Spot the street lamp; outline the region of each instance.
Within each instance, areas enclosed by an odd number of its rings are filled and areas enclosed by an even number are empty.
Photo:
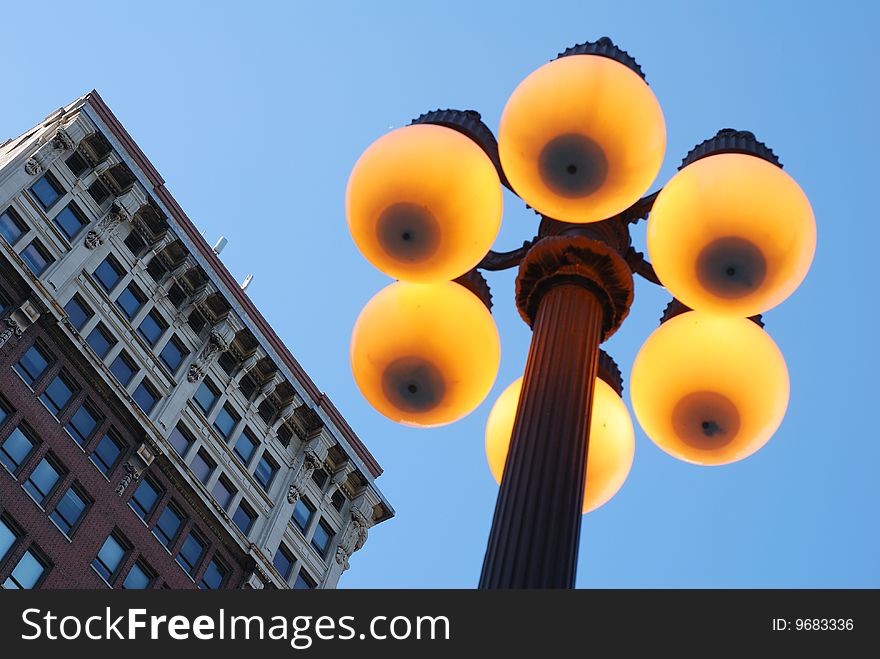
[[[533,333],[524,375],[501,395],[487,423],[486,447],[490,465],[500,487],[480,581],[480,588],[573,588],[581,515],[611,499],[628,475],[634,448],[631,420],[620,397],[623,383],[615,363],[598,347],[623,323],[632,302],[634,273],[673,293],[661,324],[640,349],[632,371],[632,403],[637,418],[650,439],[673,456],[696,464],[725,464],[751,455],[770,439],[784,416],[789,394],[788,374],[780,351],[764,331],[760,314],[784,301],[804,279],[815,250],[815,223],[808,200],[769,148],[747,132],[725,129],[695,147],[663,190],[644,196],[660,169],[665,149],[665,125],[660,107],[635,60],[605,37],[570,48],[526,78],[512,94],[501,117],[498,141],[474,111],[436,110],[377,140],[359,159],[349,179],[345,205],[351,234],[367,260],[399,281],[378,293],[359,316],[352,338],[351,362],[357,384],[372,406],[393,420],[412,425],[441,425],[465,416],[484,400],[498,371],[499,347],[488,286],[480,272],[519,267],[514,300]],[[501,253],[490,250],[500,224],[502,184],[522,199],[541,217],[537,235],[517,250]],[[630,226],[646,218],[649,261],[631,246]]]

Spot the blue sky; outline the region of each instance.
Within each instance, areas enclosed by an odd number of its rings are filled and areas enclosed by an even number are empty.
[[[873,412],[877,407],[876,291],[869,292],[878,241],[875,195],[879,146],[876,124],[877,7],[868,2],[616,2],[345,3],[43,2],[37,15],[29,2],[4,5],[4,101],[0,106],[0,134],[13,137],[94,86],[165,177],[168,187],[211,243],[222,234],[230,240],[222,258],[236,278],[256,275],[248,292],[320,387],[328,393],[387,471],[378,481],[397,511],[397,518],[376,528],[340,582],[341,587],[472,587],[477,583],[497,490],[483,455],[483,430],[491,403],[524,368],[530,334],[512,304],[514,271],[489,275],[502,345],[501,369],[491,395],[473,414],[451,426],[426,431],[397,426],[372,410],[355,387],[348,363],[349,332],[363,304],[390,281],[360,257],[344,225],[344,191],[349,171],[362,150],[388,130],[436,107],[473,108],[495,129],[507,97],[523,77],[570,45],[607,34],[638,59],[665,112],[668,139],[667,158],[652,191],[669,178],[688,149],[723,126],[752,130],[773,149],[812,201],[818,224],[818,253],[805,283],[786,303],[766,315],[767,329],[785,354],[792,382],[791,403],[780,431],[761,452],[734,466],[702,468],[680,463],[659,450],[637,429],[635,462],[628,480],[616,498],[583,520],[578,579],[579,587],[880,587],[880,526],[877,522],[880,449]],[[655,326],[669,295],[640,282],[630,318],[607,346],[627,378],[638,348]],[[535,233],[535,216],[508,194],[497,249],[510,249]],[[636,229],[636,244],[643,244],[643,226]]]

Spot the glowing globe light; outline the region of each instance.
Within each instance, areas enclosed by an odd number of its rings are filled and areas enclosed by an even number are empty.
[[[784,416],[789,398],[789,377],[783,356],[769,335],[751,320],[691,311],[665,321],[644,343],[635,360],[631,376],[632,401],[635,415],[648,437],[664,451],[684,461],[705,465],[722,465],[740,460],[758,451],[777,430]]]
[[[399,282],[387,286],[372,298],[362,311],[354,327],[351,345],[351,365],[358,388],[375,409],[394,421],[415,426],[436,426],[454,422],[469,413],[483,401],[493,385],[500,363],[500,341],[493,319],[484,304],[468,290],[453,282],[426,284]]]
[[[643,195],[658,174],[664,155],[666,139],[664,118],[656,97],[641,76],[622,63],[600,55],[569,55],[550,62],[529,75],[516,89],[508,100],[500,122],[498,142],[502,167],[514,190],[530,205],[541,213],[564,222],[585,223],[606,219],[627,208]]]
[[[625,405],[615,391],[601,379],[597,378],[595,387],[589,439],[587,464],[582,512],[587,513],[600,507],[617,493],[627,478],[633,461],[635,445],[633,425]],[[496,481],[501,483],[522,385],[521,377],[504,390],[492,408],[486,425],[486,451],[490,469]]]
[[[398,129],[378,139],[361,156],[350,175],[346,196],[346,208],[349,230],[360,251],[376,267],[394,278],[407,281],[430,282],[454,279],[474,267],[489,250],[499,230],[502,213],[502,189],[495,166],[475,142],[455,130],[437,125],[417,124]]]
[[[744,317],[762,313],[784,301],[800,284],[810,267],[816,247],[815,220],[808,199],[795,181],[777,166],[759,157],[740,153],[721,153],[699,159],[678,172],[661,191],[650,213],[647,232],[648,251],[657,276],[674,296],[693,309]]]

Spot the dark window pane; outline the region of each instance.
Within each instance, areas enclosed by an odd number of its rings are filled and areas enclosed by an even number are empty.
[[[202,483],[206,483],[217,464],[203,451],[199,450],[193,459],[190,465],[190,469],[194,474]]]
[[[323,468],[319,468],[312,472],[312,479],[317,485],[319,489],[323,489],[324,486],[328,478],[328,474]]]
[[[276,415],[277,411],[268,397],[262,401],[258,407],[258,413],[261,418],[267,425],[271,425]]]
[[[116,305],[126,316],[129,320],[133,319],[145,302],[146,298],[134,284],[129,284],[119,295],[116,300]]]
[[[70,535],[71,530],[79,520],[84,512],[88,504],[87,500],[71,485],[63,496],[50,516],[55,523],[65,534]]]
[[[153,531],[157,538],[168,548],[170,548],[181,526],[183,517],[171,506],[167,506],[160,516]]]
[[[162,490],[149,479],[143,479],[128,503],[136,513],[145,521],[155,508],[161,496]]]
[[[250,400],[255,392],[257,386],[253,378],[249,375],[245,375],[239,382],[239,388],[246,399]]]
[[[146,244],[144,240],[137,231],[132,230],[124,241],[125,244],[133,255],[137,256],[146,248]],[[153,261],[161,262],[161,259],[153,259],[150,263],[151,266]],[[148,271],[152,276],[152,271],[148,265]]]
[[[331,501],[332,505],[336,510],[341,512],[346,500],[345,496],[341,490],[336,490],[332,496]]]
[[[226,509],[231,500],[234,493],[234,489],[232,485],[228,483],[225,478],[221,477],[216,482],[212,490],[212,494],[218,504],[224,509]]]
[[[275,567],[285,580],[289,578],[294,562],[293,558],[283,545],[281,545],[273,558],[273,564]]]
[[[22,557],[8,578],[3,582],[2,587],[5,589],[30,589],[34,587],[39,580],[45,570],[45,566],[30,549]]]
[[[126,554],[126,550],[121,541],[111,534],[106,540],[92,564],[102,577],[109,582],[123,560]]]
[[[219,396],[219,392],[206,380],[202,382],[194,397],[195,401],[205,414],[208,414]]]
[[[157,311],[153,310],[147,315],[141,323],[138,329],[143,338],[148,342],[150,346],[155,346],[167,326],[167,325],[161,316]]]
[[[214,426],[224,438],[228,439],[232,433],[240,417],[237,414],[230,406],[224,405],[219,411],[214,421]]]
[[[168,438],[175,451],[182,457],[184,456],[194,440],[190,437],[189,433],[181,429],[180,426],[175,426]]]
[[[92,331],[88,336],[86,340],[91,347],[100,359],[104,359],[113,345],[115,345],[116,341],[106,328],[99,324]]]
[[[50,356],[35,344],[25,352],[16,364],[14,368],[30,386],[43,374],[51,360]]]
[[[242,462],[246,467],[257,445],[257,440],[251,436],[249,429],[245,428],[244,432],[240,436],[234,448],[234,453]]]
[[[37,502],[42,504],[47,498],[58,482],[60,478],[60,471],[47,458],[43,458],[40,462],[34,469],[23,485],[24,488]]]
[[[186,349],[180,341],[176,337],[172,337],[161,351],[160,358],[172,373],[176,372],[182,362],[188,353]]]
[[[40,397],[41,400],[54,415],[58,416],[60,412],[67,404],[74,395],[74,388],[60,372],[49,384]]]
[[[41,178],[32,185],[30,189],[33,195],[38,201],[44,210],[52,206],[58,199],[61,195],[61,190],[57,183],[48,175]]]
[[[70,324],[75,327],[79,332],[93,314],[93,313],[76,295],[67,304],[65,308]]]
[[[316,582],[304,572],[300,571],[294,584],[294,589],[314,589],[316,586]]]
[[[2,562],[6,557],[9,551],[13,546],[19,536],[18,532],[14,529],[12,525],[4,519],[0,519],[0,562]]]
[[[291,440],[293,435],[290,429],[287,424],[283,424],[278,427],[276,435],[281,444],[286,447],[289,446]]]
[[[304,498],[302,496],[298,501],[293,512],[292,519],[298,528],[304,533],[305,533],[316,509]]]
[[[119,442],[108,433],[100,441],[90,457],[93,462],[104,475],[108,475],[117,461],[122,451],[122,447]]]
[[[256,518],[256,514],[252,511],[249,508],[245,502],[241,501],[233,517],[233,521],[244,534],[247,534],[251,528]]]
[[[122,585],[122,589],[146,589],[150,586],[153,579],[152,573],[139,562],[132,567]]]
[[[95,278],[108,294],[112,290],[122,277],[122,269],[108,256],[96,269],[93,274]]]
[[[199,584],[199,589],[217,589],[221,588],[229,570],[216,559],[212,559],[208,565]]]
[[[77,152],[75,152],[65,161],[67,166],[73,175],[78,178],[89,168],[87,161]]]
[[[18,468],[26,459],[36,445],[35,441],[31,439],[22,431],[20,427],[16,427],[8,437],[0,445],[0,460],[11,472],[15,473]]]
[[[278,467],[268,456],[263,455],[260,459],[255,470],[254,475],[256,479],[267,493]]]
[[[149,414],[159,399],[159,395],[153,387],[144,380],[138,386],[135,390],[132,396],[134,400],[145,413]]]
[[[136,367],[128,357],[124,353],[120,353],[113,362],[110,367],[111,372],[123,386],[127,386],[136,372]]]
[[[25,232],[26,228],[24,224],[11,208],[0,214],[0,234],[8,243],[12,244]]]
[[[110,197],[110,191],[106,185],[98,179],[93,182],[93,184],[87,190],[97,204],[100,205]]]
[[[198,536],[195,532],[191,532],[184,541],[176,558],[177,561],[191,577],[195,574],[198,564],[206,549],[206,544]]]
[[[73,239],[88,222],[74,206],[70,204],[60,211],[54,218],[55,223],[68,239]]]
[[[99,415],[93,411],[84,402],[72,416],[65,428],[71,436],[80,446],[84,446],[96,428],[99,422]]]
[[[321,556],[325,556],[333,534],[332,530],[321,520],[316,528],[311,543]]]
[[[238,360],[233,356],[231,352],[226,351],[219,356],[218,363],[227,375],[232,375],[238,364]]]
[[[20,252],[21,257],[34,275],[40,275],[54,260],[45,249],[35,240]]]

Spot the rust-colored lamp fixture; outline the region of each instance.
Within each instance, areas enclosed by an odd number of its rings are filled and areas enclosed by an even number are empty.
[[[662,166],[666,140],[663,113],[637,62],[605,37],[572,47],[527,77],[513,92],[503,111],[497,140],[475,111],[435,110],[375,141],[357,161],[347,187],[346,212],[354,242],[371,263],[398,281],[378,293],[365,307],[355,325],[351,348],[352,369],[361,392],[379,412],[400,423],[423,427],[450,423],[475,410],[490,392],[501,357],[488,286],[480,272],[518,267],[515,300],[520,314],[534,331],[524,374],[502,393],[488,417],[485,442],[490,469],[500,487],[480,581],[480,588],[573,588],[582,515],[610,501],[627,479],[634,455],[633,425],[623,400],[619,369],[598,346],[614,333],[630,311],[635,273],[673,293],[660,327],[645,342],[635,360],[631,378],[633,411],[648,437],[671,456],[700,465],[724,465],[757,452],[779,428],[789,400],[789,378],[782,354],[763,328],[760,314],[784,301],[804,279],[815,251],[816,225],[807,198],[770,149],[748,132],[725,129],[693,148],[664,189],[644,196]],[[520,197],[541,219],[536,236],[511,252],[490,250],[501,221],[503,185]],[[630,227],[646,218],[649,261],[631,245]]]

